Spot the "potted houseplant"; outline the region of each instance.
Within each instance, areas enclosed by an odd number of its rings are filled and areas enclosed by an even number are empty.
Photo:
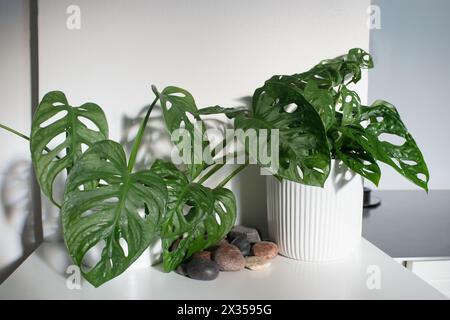
[[[361,77],[361,70],[374,67],[371,56],[362,49],[355,48],[342,56],[321,62],[307,72],[291,75],[274,76],[254,92],[251,114],[240,114],[235,121],[236,128],[279,129],[279,168],[272,170],[275,176],[267,178],[269,232],[272,239],[279,245],[280,253],[291,258],[309,261],[327,261],[343,257],[355,247],[361,234],[363,199],[363,177],[378,185],[381,173],[377,162],[389,164],[402,175],[423,189],[428,190],[429,173],[423,157],[412,136],[407,130],[394,106],[380,99],[369,106],[362,105],[357,93],[349,89],[350,83],[357,83]]]
[[[377,184],[381,173],[375,161],[382,161],[393,166],[402,174],[423,188],[427,188],[428,172],[420,152],[392,106],[380,101],[369,107],[361,106],[355,92],[348,90],[346,81],[358,82],[362,69],[373,66],[370,56],[360,49],[352,49],[347,55],[323,62],[306,73],[290,76],[275,76],[254,92],[252,110],[241,108],[224,108],[217,106],[198,108],[192,95],[186,90],[176,87],[167,87],[161,91],[152,86],[155,97],[141,124],[128,157],[121,144],[108,139],[108,125],[103,110],[92,102],[76,107],[71,106],[62,92],[53,90],[44,96],[33,118],[30,137],[3,125],[1,127],[30,141],[30,149],[37,180],[44,195],[60,209],[65,243],[75,264],[80,267],[83,275],[93,286],[98,286],[121,274],[145,251],[156,235],[162,238],[163,264],[166,271],[174,270],[196,252],[212,246],[224,238],[234,224],[236,215],[236,201],[234,195],[225,185],[249,164],[247,159],[213,188],[206,187],[204,183],[224,166],[223,162],[207,161],[194,152],[183,155],[183,165],[179,167],[170,162],[156,159],[150,167],[139,170],[135,169],[136,158],[151,113],[156,103],[160,103],[167,129],[172,134],[181,128],[188,133],[187,143],[193,150],[199,132],[193,121],[212,114],[223,114],[234,120],[235,127],[241,129],[279,129],[279,149],[269,150],[279,155],[279,166],[271,167],[257,154],[255,161],[273,173],[280,182],[269,181],[269,216],[277,231],[281,225],[286,226],[283,237],[295,244],[299,235],[298,230],[287,227],[283,219],[291,215],[306,214],[295,207],[302,202],[293,202],[286,196],[285,200],[294,210],[275,209],[274,203],[286,195],[287,188],[304,192],[302,188],[325,187],[323,191],[336,198],[345,193],[354,199],[351,219],[357,220],[362,206],[362,180],[334,184],[342,165]],[[378,140],[381,133],[398,134],[406,140],[405,144],[396,147]],[[64,199],[55,199],[54,180],[62,174],[65,179]],[[208,139],[201,139],[202,154],[208,153],[212,159],[218,156],[217,149],[211,147]],[[85,268],[87,252],[97,246],[100,251],[97,261]],[[273,232],[284,254],[296,258],[303,258],[291,253],[279,233]],[[271,145],[271,135],[260,140],[265,147]],[[335,214],[338,207],[331,206],[324,214]],[[243,140],[247,157],[249,144]]]

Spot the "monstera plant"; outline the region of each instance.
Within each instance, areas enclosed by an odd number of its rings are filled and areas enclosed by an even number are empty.
[[[377,101],[370,106],[362,106],[358,94],[347,87],[361,79],[361,69],[373,67],[371,56],[360,49],[352,49],[346,55],[330,60],[324,60],[307,72],[286,76],[274,76],[254,92],[251,108],[225,108],[218,106],[198,108],[192,95],[186,90],[175,87],[167,87],[160,92],[152,86],[155,98],[141,124],[128,158],[121,144],[108,139],[108,125],[103,110],[95,103],[87,103],[77,107],[71,106],[62,92],[53,90],[44,96],[33,118],[30,137],[1,124],[1,127],[30,141],[30,147],[35,173],[43,194],[60,209],[65,243],[75,264],[82,267],[84,258],[90,249],[101,244],[101,255],[94,267],[81,269],[84,277],[94,286],[98,286],[121,274],[147,249],[155,236],[161,236],[163,249],[163,263],[166,271],[174,270],[194,253],[209,247],[224,238],[234,224],[236,216],[236,201],[232,192],[223,186],[249,164],[241,164],[214,188],[207,188],[203,183],[221,169],[225,163],[210,163],[196,159],[195,151],[182,167],[156,158],[151,166],[142,170],[135,170],[136,157],[152,110],[156,104],[160,103],[167,129],[171,133],[180,128],[188,131],[192,145],[197,131],[192,121],[213,114],[222,114],[233,120],[235,127],[242,129],[278,129],[280,133],[279,169],[275,177],[321,187],[329,175],[331,158],[339,158],[351,169],[378,185],[380,177],[379,161],[389,164],[401,174],[422,188],[427,189],[429,174],[421,153],[393,106],[385,101]],[[61,174],[66,177],[63,200],[60,204],[55,197],[54,182]],[[385,133],[405,139],[401,145],[395,145],[381,138]],[[217,156],[208,141],[203,141],[203,150],[208,150],[212,157]],[[257,158],[257,162],[264,168],[264,163]],[[286,108],[294,104],[295,110]]]

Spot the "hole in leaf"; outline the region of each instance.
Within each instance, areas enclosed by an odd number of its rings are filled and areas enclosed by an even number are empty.
[[[350,103],[352,100],[353,99],[351,95],[347,95],[345,98],[345,102],[348,103]]]
[[[299,175],[302,180],[304,177],[303,171],[302,170],[300,166],[297,166],[297,172]]]
[[[128,244],[126,240],[122,237],[119,240],[119,244],[121,247],[124,253],[124,256],[127,257],[128,257]]]
[[[139,208],[138,210],[137,208],[137,212],[140,217],[140,218],[145,219],[146,215],[145,208]]]
[[[221,219],[218,213],[215,213],[215,219],[218,225],[221,225]]]
[[[184,216],[188,215],[193,207],[186,204],[183,207],[182,212],[183,210],[183,215],[186,215]]]
[[[60,110],[62,111],[58,112],[54,115],[42,123],[40,124],[40,128],[44,128],[50,125],[63,118],[68,114],[67,110]]]
[[[369,126],[370,122],[367,120],[365,120],[361,122],[360,125],[365,129]]]
[[[66,138],[66,134],[67,133],[63,132],[61,133],[60,133],[54,137],[47,143],[46,147],[51,150],[53,150],[65,142]]]
[[[283,107],[284,111],[288,113],[292,113],[296,111],[298,107],[298,105],[294,103],[289,103],[291,104],[286,105]]]
[[[391,159],[398,168],[401,168],[400,161],[396,158],[391,158]]]
[[[320,168],[315,167],[312,169],[322,174],[325,172]]]
[[[186,94],[182,92],[173,92],[175,93],[171,93],[170,96],[185,98],[186,96]]]
[[[64,103],[60,102],[56,102],[52,103],[52,106],[56,107],[60,106],[64,106]]]
[[[166,101],[165,107],[166,105],[167,110],[170,110],[171,106],[172,108],[172,103],[170,101]]]
[[[82,153],[85,153],[89,148],[90,147],[86,144],[82,143],[81,146]]]
[[[91,269],[96,266],[98,262],[100,262],[101,258],[101,254],[106,245],[106,240],[102,240],[96,244],[89,249],[83,257],[81,265],[81,268],[83,272],[87,272]]]
[[[422,173],[418,173],[416,176],[418,179],[424,182],[426,182],[426,175]]]
[[[366,54],[366,55],[363,56],[363,60],[367,62],[370,60],[370,56]]]
[[[402,158],[401,162],[407,165],[412,166],[416,166],[417,164],[417,162],[412,160],[403,160]]]
[[[196,121],[195,117],[191,114],[192,113],[187,112],[185,114],[189,121],[192,123]]]
[[[396,146],[400,146],[404,144],[406,141],[406,139],[400,136],[393,134],[387,133],[383,133],[378,136],[378,139],[383,142],[387,142],[391,144]]]
[[[180,242],[182,239],[183,238],[179,238],[177,239],[170,245],[169,252],[173,252],[173,251],[177,250],[178,247]]]
[[[119,200],[119,198],[117,197],[110,197],[112,198],[105,199],[103,202],[103,203],[108,204],[118,204]]]
[[[385,119],[384,118],[383,116],[377,116],[376,119],[376,121],[380,123],[381,122]]]
[[[83,218],[84,218],[88,217],[92,215],[97,211],[93,210],[88,210],[84,212],[81,214],[82,219]]]
[[[220,207],[224,213],[227,213],[227,209],[226,208],[222,202],[217,202],[217,203]]]
[[[89,129],[93,131],[99,132],[99,130],[96,124],[91,120],[83,116],[78,116],[78,120],[83,124]]]

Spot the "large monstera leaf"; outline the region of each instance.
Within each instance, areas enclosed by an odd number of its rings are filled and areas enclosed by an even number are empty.
[[[86,103],[79,107],[73,107],[69,105],[65,95],[59,91],[53,91],[46,94],[42,100],[33,118],[31,134],[30,145],[33,163],[37,178],[43,192],[51,201],[55,202],[53,198],[53,184],[58,174],[65,170],[69,172],[83,152],[83,145],[90,146],[95,142],[107,139],[108,135],[108,124],[104,113],[98,105],[91,103]],[[59,143],[56,147],[50,146],[49,143],[60,135],[64,136],[63,141]],[[93,130],[83,123],[83,118],[95,124],[96,130]],[[51,151],[46,147],[51,147]]]
[[[327,178],[329,173],[331,157],[324,126],[319,114],[315,109],[304,97],[298,88],[293,85],[287,85],[285,81],[273,77],[262,87],[256,90],[253,99],[253,114],[250,118],[240,115],[235,120],[235,127],[245,130],[255,129],[258,135],[261,128],[269,131],[275,128],[279,133],[279,169],[274,173],[276,177],[314,186],[322,186]],[[258,161],[260,165],[265,166],[262,161]]]
[[[381,161],[391,166],[405,177],[423,189],[428,190],[429,172],[423,156],[411,134],[408,131],[402,121],[395,107],[386,101],[378,100],[369,107],[362,107],[360,118],[361,126],[349,126],[344,129],[344,134],[357,142],[378,161]]]
[[[223,188],[210,189],[195,183],[190,183],[188,178],[171,163],[156,161],[150,169],[163,178],[168,186],[169,199],[168,208],[161,231],[163,247],[163,256],[164,270],[169,271],[174,270],[194,253],[212,246],[225,237],[234,224],[236,216],[236,203],[234,195],[230,190]]]
[[[203,129],[197,106],[193,97],[187,90],[178,87],[170,86],[165,88],[160,92],[153,86],[153,90],[160,100],[167,129],[172,134],[177,130],[184,131],[184,133],[189,134],[189,142],[183,145],[183,141],[176,144],[180,152],[187,152],[187,155],[182,155],[183,161],[187,168],[188,176],[191,181],[197,177],[205,167],[202,157],[203,148],[209,148],[209,143],[203,140]],[[199,141],[202,148],[195,146],[196,141]],[[197,126],[191,121],[193,120],[197,121]]]
[[[65,242],[71,256],[76,264],[81,267],[86,254],[93,246],[104,244],[99,262],[88,271],[83,271],[84,276],[93,286],[98,286],[122,273],[136,260],[149,245],[152,239],[157,233],[164,213],[167,200],[167,190],[164,181],[150,170],[146,170],[132,173],[127,167],[126,155],[121,145],[113,141],[107,140],[94,144],[87,152],[83,154],[72,169],[67,179],[63,206],[61,211]],[[99,185],[93,189],[84,190],[83,186],[93,181],[100,181]]]

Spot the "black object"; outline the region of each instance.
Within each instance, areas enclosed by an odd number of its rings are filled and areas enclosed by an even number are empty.
[[[378,207],[381,203],[381,199],[372,196],[372,191],[370,188],[366,187],[364,187],[363,206],[365,208],[373,208]]]
[[[247,236],[243,234],[242,234],[235,237],[234,238],[231,242],[231,244],[237,247],[241,252],[244,256],[248,256],[250,253],[251,249],[251,245],[249,241],[247,240]]]
[[[215,262],[208,259],[199,258],[195,258],[188,262],[185,268],[187,276],[193,279],[207,281],[213,280],[217,278],[219,274],[219,266]]]

